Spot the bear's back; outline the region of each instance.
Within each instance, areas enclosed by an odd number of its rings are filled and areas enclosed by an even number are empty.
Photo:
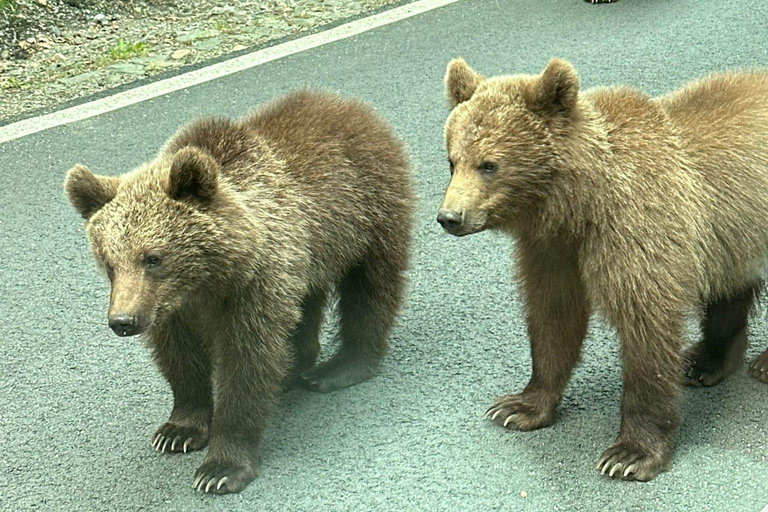
[[[295,92],[266,104],[241,120],[239,124],[264,139],[286,165],[286,171],[299,181],[310,183],[324,182],[343,170],[365,169],[366,177],[376,180],[380,185],[400,189],[407,180],[408,161],[402,144],[390,129],[370,107],[356,100],[344,99],[329,93],[303,90]]]
[[[768,73],[754,72],[734,72],[715,74],[693,82],[678,90],[657,99],[657,103],[664,109],[670,120],[685,139],[693,154],[710,154],[714,152],[755,151],[763,153],[768,132]]]
[[[211,154],[220,166],[222,176],[229,181],[237,188],[247,188],[249,182],[254,178],[253,173],[259,168],[274,168],[276,163],[267,146],[244,127],[231,119],[223,117],[210,117],[194,121],[181,128],[169,141],[161,151],[167,155],[172,155],[182,148],[189,146],[200,148]]]
[[[592,89],[584,95],[600,118],[608,142],[612,149],[611,154],[615,165],[625,168],[629,166],[641,169],[660,168],[674,169],[683,164],[684,155],[679,151],[679,138],[676,130],[661,106],[646,94],[629,87],[621,86],[616,87]]]

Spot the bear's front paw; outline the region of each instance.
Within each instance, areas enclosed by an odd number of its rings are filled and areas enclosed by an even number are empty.
[[[218,494],[235,493],[242,491],[256,476],[256,471],[248,465],[243,465],[230,461],[213,458],[209,456],[203,464],[195,471],[193,486],[197,491],[210,492]]]
[[[555,414],[556,402],[540,395],[529,392],[506,395],[498,399],[491,407],[486,410],[484,417],[507,428],[528,431],[547,426],[553,423]]]
[[[655,453],[651,450],[645,450],[636,443],[621,441],[617,441],[603,453],[596,467],[602,474],[606,474],[610,477],[616,477],[626,480],[648,481],[666,469],[664,453]]]
[[[152,439],[152,445],[156,451],[164,453],[186,453],[192,451],[199,450],[207,446],[209,437],[207,427],[182,425],[172,422],[167,422],[157,430]]]
[[[764,383],[768,383],[768,350],[767,350],[755,358],[751,363],[748,370],[750,375],[759,381]]]

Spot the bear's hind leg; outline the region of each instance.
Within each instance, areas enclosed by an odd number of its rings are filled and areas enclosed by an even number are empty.
[[[388,338],[401,304],[405,285],[404,271],[406,266],[406,254],[392,250],[375,253],[357,266],[345,276],[339,286],[339,300],[338,304],[341,346],[338,352],[329,360],[304,373],[302,377],[310,388],[317,391],[328,392],[354,385],[372,377],[377,369],[388,347]]]
[[[155,433],[152,438],[152,443],[155,450],[163,453],[180,452],[185,453],[204,448],[209,442],[209,427],[213,412],[211,370],[210,361],[203,340],[186,328],[181,319],[172,318],[165,324],[156,328],[150,335],[154,358],[162,373],[169,383],[173,393],[174,403],[169,419]]]
[[[314,366],[320,350],[319,335],[323,320],[323,311],[328,293],[324,290],[311,292],[304,301],[302,307],[302,319],[292,335],[291,340],[294,352],[294,360],[293,369],[286,381],[288,388],[300,383],[302,374]]]
[[[711,386],[718,383],[737,370],[741,366],[748,343],[747,336],[748,318],[760,287],[758,283],[728,298],[713,300],[707,303],[702,325],[703,339],[685,352],[685,384],[696,386]]]
[[[749,367],[749,374],[756,379],[764,383],[768,383],[768,350],[767,350],[755,358],[752,362]]]

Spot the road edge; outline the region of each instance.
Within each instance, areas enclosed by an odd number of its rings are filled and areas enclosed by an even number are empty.
[[[94,100],[39,116],[28,118],[0,127],[0,144],[55,127],[93,117],[167,94],[226,76],[336,41],[342,40],[376,28],[391,24],[457,2],[461,0],[418,0],[318,32],[261,49],[207,66],[126,90]]]

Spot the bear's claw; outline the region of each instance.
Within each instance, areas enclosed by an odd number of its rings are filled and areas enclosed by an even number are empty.
[[[649,481],[665,469],[664,464],[660,455],[649,454],[639,447],[629,443],[617,442],[605,451],[597,464],[596,469],[602,474],[612,478],[616,476],[625,480]]]
[[[204,462],[198,469],[195,474],[195,478],[193,482],[193,488],[197,491],[201,491],[207,493],[211,492],[217,494],[236,493],[244,489],[255,477],[255,472],[248,467],[213,460],[209,462]]]
[[[544,396],[525,392],[523,393],[506,395],[498,399],[484,414],[484,418],[490,420],[507,428],[527,431],[550,425],[554,420],[554,414],[556,403]]]
[[[515,414],[511,414],[513,415],[509,415],[504,422],[503,426],[506,427],[511,420],[516,419],[517,415]]]
[[[192,450],[198,450],[204,448],[208,443],[208,435],[207,428],[202,428],[183,426],[168,422],[161,426],[156,433],[152,441],[152,445],[155,451],[162,453],[186,453]]]
[[[739,369],[743,363],[743,356],[747,346],[747,338],[745,333],[741,333],[733,338],[728,353],[724,356],[717,354],[713,355],[704,341],[700,342],[686,350],[683,357],[684,363],[684,384],[691,386],[714,386]]]

